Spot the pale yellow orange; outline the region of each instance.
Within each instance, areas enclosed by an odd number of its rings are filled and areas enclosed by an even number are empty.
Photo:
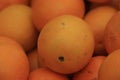
[[[41,63],[42,64],[55,71],[60,73],[67,74],[73,73],[78,71],[82,69],[89,61],[92,56],[94,49],[94,39],[92,31],[87,23],[85,22],[80,18],[75,16],[67,15],[62,15],[64,16],[60,16],[52,20],[45,25],[40,34],[38,40],[38,47],[39,59]]]

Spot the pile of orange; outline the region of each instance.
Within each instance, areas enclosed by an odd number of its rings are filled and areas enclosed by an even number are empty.
[[[120,40],[120,13],[119,8],[120,10],[120,3],[119,5],[120,0],[1,0],[0,3],[0,80],[120,80]]]

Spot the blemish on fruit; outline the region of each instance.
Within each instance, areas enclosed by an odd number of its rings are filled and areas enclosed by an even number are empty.
[[[65,26],[65,23],[64,22],[60,23],[64,26]]]
[[[58,58],[58,59],[60,62],[64,62],[64,58],[65,57],[61,56],[59,57]]]

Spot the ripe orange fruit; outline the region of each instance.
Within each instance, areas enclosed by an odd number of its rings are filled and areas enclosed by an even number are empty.
[[[56,18],[47,23],[43,29],[42,30],[39,36],[38,43],[38,47],[39,57],[40,63],[55,71],[56,72],[62,73],[64,74],[68,74],[76,72],[82,69],[89,61],[93,53],[94,49],[94,38],[92,32],[87,23],[86,23],[80,18],[74,16],[68,15],[64,15]]]
[[[29,72],[29,65],[27,57],[24,51],[20,45],[18,43],[11,39],[6,37],[1,37],[0,35],[0,80],[27,80]]]
[[[32,22],[31,15],[31,10],[28,6],[22,5],[11,5],[0,12],[0,35],[6,36],[11,38],[14,39],[21,44],[25,51],[29,51],[36,45],[37,39],[37,32]]]
[[[78,16],[82,18],[84,15],[85,10],[84,1],[82,0],[62,0],[64,1],[60,0],[32,0],[32,10],[33,16],[32,14],[33,18],[33,22],[35,23],[37,29],[40,31],[48,21],[58,16],[64,15],[66,14]]]
[[[28,2],[30,1],[26,0],[0,0],[0,10],[2,10],[7,7],[14,4],[23,4],[28,5]]]
[[[48,69],[44,68],[39,68],[41,69],[37,69],[30,73],[29,78],[29,80],[68,80],[68,78],[67,77],[60,74],[54,72]]]
[[[109,54],[115,50],[120,49],[120,12],[117,12],[111,19],[107,25],[106,30],[105,28],[104,41],[106,49]]]
[[[32,52],[28,53],[28,57],[30,65],[30,71],[32,71],[39,68],[40,64],[38,60],[38,53],[37,49],[33,50]]]
[[[104,32],[105,28],[107,25],[107,24],[114,14],[117,12],[116,9],[113,8],[109,6],[100,6],[102,7],[98,7],[93,9],[87,13],[85,17],[85,21],[88,23],[94,34],[95,40],[95,54],[97,55],[101,55],[101,53],[105,53],[105,49],[104,45],[103,41],[104,43]]]
[[[94,56],[96,57],[92,57],[88,64],[87,63],[87,67],[86,65],[84,69],[83,69],[79,72],[74,74],[73,80],[98,80],[98,73],[100,68],[106,57],[104,56]]]
[[[99,69],[99,73],[98,80],[120,80],[120,49],[114,51],[109,55],[108,56],[105,60],[101,66],[100,71]]]

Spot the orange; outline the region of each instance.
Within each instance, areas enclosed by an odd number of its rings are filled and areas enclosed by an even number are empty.
[[[67,77],[60,74],[54,72],[48,69],[44,68],[39,68],[41,69],[37,69],[30,73],[29,78],[29,80],[68,80],[68,78]]]
[[[99,69],[99,73],[98,80],[120,80],[120,49],[114,51],[109,55],[108,56],[105,60],[101,66],[100,71]]]
[[[9,38],[0,36],[0,80],[27,80],[29,72],[29,65],[28,60],[26,54],[20,45],[15,41]]]
[[[100,6],[102,7],[98,7],[93,9],[87,13],[85,17],[85,21],[88,23],[94,34],[95,40],[95,55],[102,55],[100,54],[105,53],[105,49],[104,45],[103,41],[104,43],[104,38],[103,40],[104,36],[104,31],[107,25],[107,24],[114,14],[117,12],[116,9],[113,8],[109,6]]]
[[[33,21],[36,26],[36,28],[40,31],[48,21],[58,16],[67,14],[72,15],[78,16],[82,18],[84,15],[85,10],[84,1],[82,0],[32,0],[32,11]]]
[[[12,5],[6,8],[0,12],[0,35],[6,36],[11,38],[15,40],[21,44],[25,51],[27,51],[27,52],[34,48],[36,44],[37,40],[37,32],[32,22],[31,15],[31,8],[27,6],[18,4],[16,5]]]
[[[89,61],[92,56],[94,49],[94,39],[92,31],[86,22],[85,23],[82,19],[75,16],[68,15],[65,15],[57,17],[56,18],[47,23],[43,29],[42,30],[39,36],[38,41],[38,47],[39,59],[40,63],[57,72],[64,74],[70,74],[78,71],[82,69]]]
[[[120,19],[120,12],[117,12],[111,19],[107,25],[106,29],[105,30],[104,38],[104,42],[106,49],[109,54],[115,50],[120,49],[120,27],[119,29],[120,25],[120,21],[119,23]]]

